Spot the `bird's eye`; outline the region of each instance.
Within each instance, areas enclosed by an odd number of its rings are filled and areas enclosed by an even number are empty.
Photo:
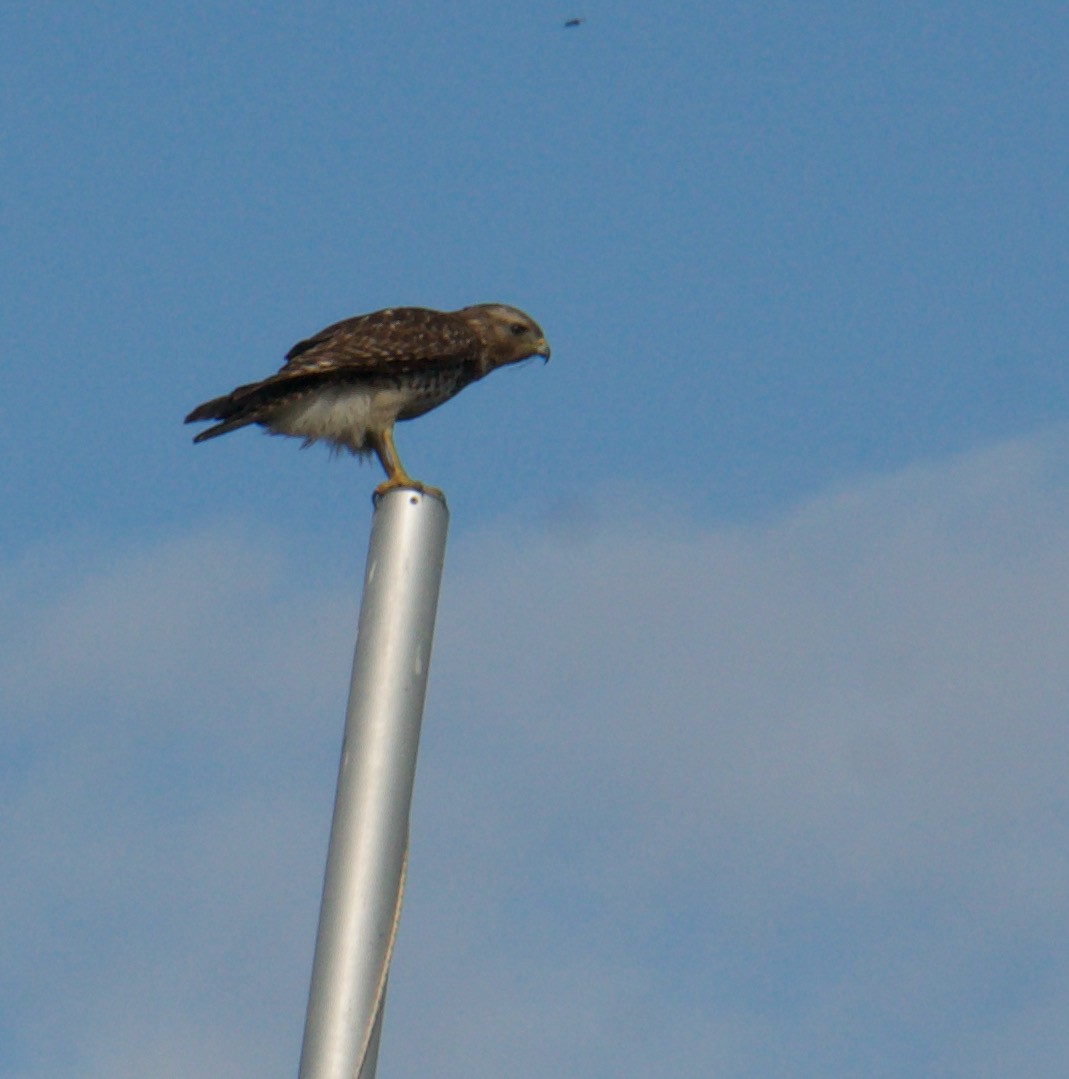
[[[528,332],[528,328],[523,324],[517,323],[513,323],[510,328],[513,335],[518,337],[523,335]]]

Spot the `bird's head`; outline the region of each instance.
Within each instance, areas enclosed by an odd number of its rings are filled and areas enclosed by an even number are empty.
[[[519,362],[536,355],[542,356],[547,363],[550,357],[550,348],[541,329],[535,321],[517,308],[502,304],[481,304],[460,310],[455,314],[466,322],[484,344],[484,375],[495,368]]]

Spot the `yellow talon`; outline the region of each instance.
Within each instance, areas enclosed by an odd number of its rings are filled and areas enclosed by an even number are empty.
[[[391,427],[387,428],[377,437],[372,440],[371,444],[387,474],[387,479],[376,487],[372,497],[375,504],[387,493],[396,489],[410,489],[445,502],[444,493],[439,489],[422,483],[411,478],[401,464],[394,445]]]
[[[393,490],[400,489],[414,490],[427,496],[434,497],[444,502],[445,498],[444,494],[440,489],[412,479],[403,473],[392,477],[377,486],[373,493],[373,500],[376,504],[384,495]]]

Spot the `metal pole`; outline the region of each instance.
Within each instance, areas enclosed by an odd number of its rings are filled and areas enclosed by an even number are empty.
[[[404,487],[388,492],[375,507],[366,572],[298,1079],[374,1079],[389,965],[399,917],[407,851],[410,806],[448,522],[448,511],[443,500]]]

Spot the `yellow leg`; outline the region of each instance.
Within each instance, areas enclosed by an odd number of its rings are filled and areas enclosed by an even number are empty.
[[[431,487],[413,479],[408,475],[400,461],[393,439],[393,431],[391,426],[385,430],[381,436],[371,436],[370,442],[387,475],[387,479],[376,487],[373,498],[377,500],[391,490],[399,488],[413,489],[444,501],[444,494],[437,488]]]

